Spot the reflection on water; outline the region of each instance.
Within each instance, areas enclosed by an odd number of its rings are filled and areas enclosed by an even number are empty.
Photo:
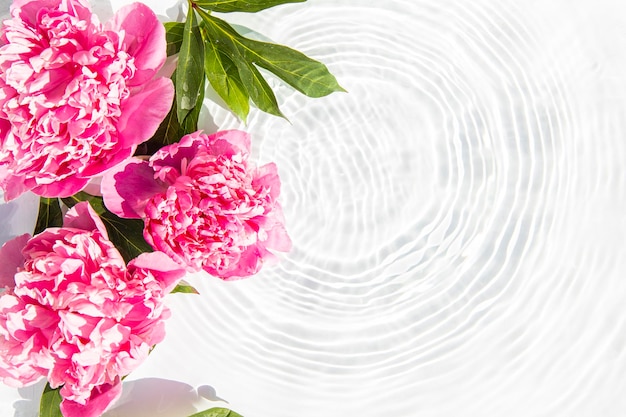
[[[312,101],[275,82],[289,122],[254,112],[244,127],[218,106],[210,105],[204,123],[225,128],[245,128],[253,134],[254,153],[261,163],[276,161],[283,181],[282,200],[294,248],[279,264],[246,281],[225,283],[202,276],[190,277],[203,296],[173,296],[169,336],[131,380],[153,375],[197,386],[208,385],[246,417],[381,416],[620,416],[626,406],[625,330],[626,210],[626,117],[626,9],[610,1],[539,2],[390,0],[377,4],[354,0],[312,0],[252,15],[228,15],[231,19],[326,62],[348,92]],[[174,1],[158,3],[170,11]]]

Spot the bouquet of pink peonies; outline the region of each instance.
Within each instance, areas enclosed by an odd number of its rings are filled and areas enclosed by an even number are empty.
[[[34,233],[15,237],[0,248],[0,377],[8,386],[23,387],[45,378],[48,383],[43,395],[41,416],[94,417],[101,415],[121,394],[121,380],[143,362],[153,347],[165,338],[164,321],[170,314],[165,302],[169,292],[195,292],[182,279],[186,272],[203,271],[222,280],[240,279],[257,273],[263,264],[275,258],[274,251],[288,251],[291,247],[279,201],[280,182],[275,164],[256,166],[250,159],[251,138],[246,132],[235,130],[206,133],[198,130],[198,119],[206,88],[212,89],[243,122],[253,104],[260,110],[282,117],[275,96],[257,67],[263,67],[309,97],[320,97],[342,89],[324,65],[289,47],[248,39],[212,12],[255,12],[281,4],[305,0],[187,0],[186,21],[161,23],[150,8],[139,2],[124,7],[103,25],[84,0],[13,0],[10,17],[0,28],[0,185],[8,201],[28,191],[40,196],[39,215]],[[169,74],[164,67],[168,54],[176,61],[175,71]],[[238,415],[221,408],[212,415]]]

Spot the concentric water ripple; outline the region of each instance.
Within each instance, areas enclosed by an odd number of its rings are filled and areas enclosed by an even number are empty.
[[[626,9],[608,1],[540,2],[388,0],[381,5],[354,0],[310,0],[305,3],[281,6],[255,15],[228,15],[230,19],[325,62],[348,92],[312,101],[274,80],[287,121],[254,112],[245,127],[217,105],[207,103],[204,128],[246,128],[253,136],[254,155],[260,163],[277,162],[283,183],[281,198],[295,249],[252,279],[227,284],[201,275],[190,277],[203,296],[173,296],[168,339],[155,350],[148,363],[131,377],[139,385],[145,377],[167,378],[196,388],[207,385],[245,417],[372,416],[622,416],[626,411],[626,314],[624,310],[626,258],[626,174],[626,77]],[[178,416],[152,405],[145,415]],[[158,3],[160,8],[175,16],[174,1]],[[130,415],[123,404],[108,417]],[[158,393],[161,402],[168,402],[167,393]]]

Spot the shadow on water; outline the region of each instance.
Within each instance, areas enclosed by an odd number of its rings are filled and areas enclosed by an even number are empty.
[[[191,415],[199,411],[196,405],[210,401],[223,401],[217,397],[214,387],[202,386],[196,389],[190,385],[181,382],[158,378],[145,378],[137,380],[125,382],[122,395],[114,407],[105,413],[103,417],[177,417]],[[210,408],[209,405],[203,408]]]
[[[121,397],[103,417],[177,417],[191,415],[201,410],[224,405],[225,401],[217,396],[216,391],[213,387],[206,385],[201,386],[196,389],[190,385],[181,382],[158,378],[144,378],[137,380],[124,382],[123,392]],[[40,397],[45,385],[45,379],[36,384],[18,389],[18,393],[21,398],[13,403],[14,412],[13,417],[38,417]]]
[[[13,417],[38,417],[40,398],[46,383],[45,380],[43,380],[31,386],[17,389],[18,393],[21,399],[14,402],[13,406],[15,410]]]
[[[4,202],[2,192],[0,189],[0,217],[3,223],[0,229],[0,245],[11,239],[24,233],[32,233],[36,222],[38,207],[38,197],[30,193],[26,193],[18,198],[7,203]]]

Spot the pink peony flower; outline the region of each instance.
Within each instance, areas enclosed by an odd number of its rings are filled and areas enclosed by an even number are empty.
[[[89,204],[84,202],[69,210],[62,228],[51,228],[33,237],[23,235],[6,243],[0,250],[0,261],[10,260],[9,264],[0,269],[0,284],[6,287],[0,298],[0,380],[11,386],[18,387],[30,384],[45,376],[53,388],[62,386],[60,393],[63,398],[61,409],[65,417],[99,416],[121,393],[121,378],[137,368],[146,358],[152,346],[164,338],[164,319],[170,315],[163,303],[163,297],[173,289],[185,271],[162,252],[144,253],[126,265],[120,253],[108,239],[106,229]]]
[[[10,200],[29,190],[46,197],[66,197],[80,191],[91,178],[131,156],[138,145],[151,137],[169,111],[175,90],[170,79],[155,75],[166,60],[166,44],[164,28],[150,8],[138,2],[122,8],[106,25],[101,25],[84,0],[14,0],[11,6],[11,19],[4,22],[0,32],[0,185],[5,191],[5,199]]]
[[[198,132],[183,137],[180,142],[162,148],[147,161],[135,158],[130,159],[104,175],[102,183],[102,192],[108,209],[121,217],[145,219],[144,237],[152,247],[167,254],[192,271],[204,270],[213,275],[227,280],[249,276],[258,272],[264,261],[275,257],[269,250],[288,251],[292,244],[285,230],[281,207],[277,200],[280,190],[280,183],[275,164],[271,163],[258,168],[248,161],[250,146],[249,136],[244,132],[233,130],[208,135]]]

